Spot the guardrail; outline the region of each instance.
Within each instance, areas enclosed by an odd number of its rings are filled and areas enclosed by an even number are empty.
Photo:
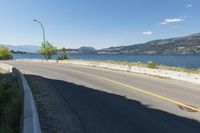
[[[1,68],[5,69],[19,77],[23,90],[23,102],[22,115],[22,119],[20,124],[21,126],[21,132],[24,133],[41,133],[41,131],[39,119],[37,110],[35,102],[30,88],[26,79],[20,71],[14,67],[10,65],[2,63],[0,63],[0,68]]]

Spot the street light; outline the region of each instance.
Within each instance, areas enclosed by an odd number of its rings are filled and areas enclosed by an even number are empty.
[[[39,23],[40,24],[43,31],[43,40],[45,44],[45,31],[43,26],[41,22],[35,19],[32,21]]]

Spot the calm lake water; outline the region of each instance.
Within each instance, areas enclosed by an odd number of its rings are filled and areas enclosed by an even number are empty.
[[[169,66],[173,66],[189,68],[200,68],[200,55],[130,55],[118,54],[114,55],[100,54],[69,54],[68,56],[72,59],[78,59],[97,60],[110,60],[119,61],[138,62],[146,63],[149,61],[154,61],[158,63],[159,64],[161,64]],[[45,58],[41,55],[36,53],[32,54],[13,54],[14,59],[21,59],[25,58],[32,59],[40,59]],[[58,55],[57,55],[52,58],[56,59]]]

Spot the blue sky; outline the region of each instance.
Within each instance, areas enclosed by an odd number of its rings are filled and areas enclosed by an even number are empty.
[[[183,36],[195,33],[200,32],[200,0],[0,0],[0,43],[16,45],[39,45],[42,41],[42,32],[40,27],[37,23],[33,22],[33,19],[39,19],[43,24],[46,31],[46,39],[58,47],[77,48],[81,46],[92,46],[98,49],[113,46],[137,44],[156,39]]]

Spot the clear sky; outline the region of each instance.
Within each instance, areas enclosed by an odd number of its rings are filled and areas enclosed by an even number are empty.
[[[194,33],[200,32],[200,0],[0,0],[0,43],[16,45],[39,45],[42,41],[42,32],[39,24],[33,22],[33,19],[37,19],[41,21],[45,27],[47,40],[54,44],[58,47],[77,48],[81,46],[91,46],[98,49],[113,46],[137,44],[156,39],[167,38],[188,35]]]

